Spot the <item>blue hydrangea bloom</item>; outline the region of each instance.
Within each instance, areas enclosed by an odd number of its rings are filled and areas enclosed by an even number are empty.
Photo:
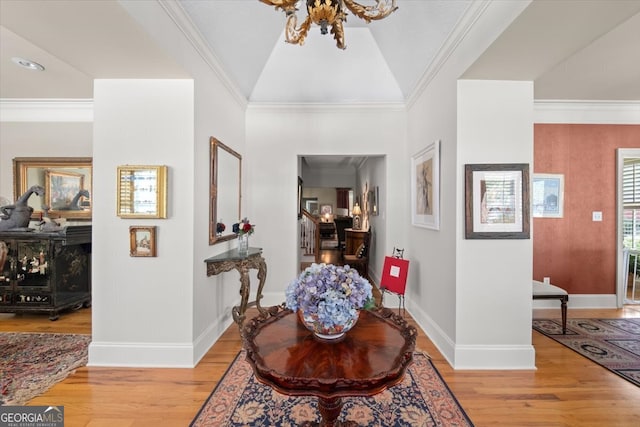
[[[288,286],[285,293],[286,298],[285,303],[286,307],[294,311],[301,311],[305,317],[314,317],[327,330],[336,329],[346,324],[357,315],[358,311],[371,305],[373,300],[372,291],[372,286],[369,281],[359,275],[357,271],[347,266],[336,266],[332,264],[318,264],[314,263],[300,274],[297,279],[293,280]]]

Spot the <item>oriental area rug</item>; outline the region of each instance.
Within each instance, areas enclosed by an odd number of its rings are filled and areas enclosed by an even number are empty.
[[[640,387],[640,318],[616,319],[567,319],[567,333],[563,336],[561,321],[549,319],[533,319],[533,328],[548,337],[553,339],[634,384]]]
[[[428,356],[422,353],[415,353],[413,363],[408,369],[403,382],[370,398],[361,397],[343,398],[344,405],[338,422],[348,421],[355,422],[362,426],[474,426],[432,363]],[[321,422],[316,399],[312,397],[290,397],[273,391],[269,386],[263,385],[255,379],[251,366],[245,361],[244,350],[238,355],[192,422],[190,427],[283,426],[295,426]]]
[[[44,333],[0,333],[0,405],[23,405],[33,398],[43,393],[57,383],[63,380],[77,368],[86,365],[88,358],[88,346],[91,340],[91,335]]]

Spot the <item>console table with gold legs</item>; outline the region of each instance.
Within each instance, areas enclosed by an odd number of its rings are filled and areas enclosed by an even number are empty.
[[[207,276],[211,276],[230,271],[234,269],[238,271],[240,275],[240,292],[241,298],[240,305],[232,308],[233,321],[241,327],[245,319],[245,313],[248,307],[256,306],[260,313],[266,312],[259,303],[262,298],[262,291],[265,283],[267,271],[267,266],[262,254],[262,248],[249,248],[248,255],[239,255],[237,248],[204,260],[207,265]],[[250,288],[249,269],[258,269],[257,276],[259,281],[255,301],[249,302]]]

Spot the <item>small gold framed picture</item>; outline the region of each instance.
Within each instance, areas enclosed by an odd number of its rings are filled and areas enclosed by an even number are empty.
[[[130,256],[135,257],[156,257],[156,226],[132,226],[129,228],[130,232]]]

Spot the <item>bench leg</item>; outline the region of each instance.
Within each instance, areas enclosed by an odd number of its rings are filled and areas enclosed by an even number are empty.
[[[562,324],[563,334],[566,334],[567,314],[567,306],[568,296],[566,295],[561,298],[561,308]]]

